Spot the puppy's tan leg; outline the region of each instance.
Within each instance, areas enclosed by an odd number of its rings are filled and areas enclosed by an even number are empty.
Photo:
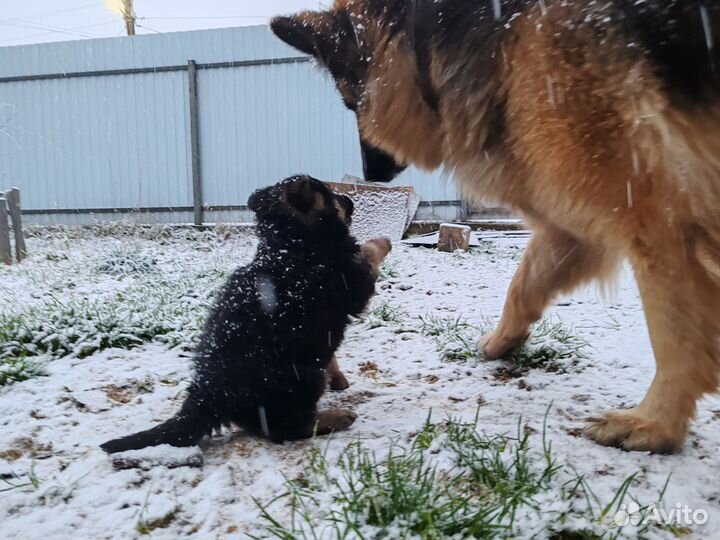
[[[562,231],[549,227],[544,227],[535,231],[524,254],[523,258],[510,286],[500,323],[495,331],[482,338],[478,345],[487,359],[501,358],[524,343],[529,334],[530,326],[539,319],[547,306],[557,295],[572,290],[583,283],[596,278],[608,277],[617,267],[617,258],[608,253],[605,249],[587,244]]]
[[[601,444],[620,447],[624,449],[667,453],[679,451],[687,435],[689,424],[696,412],[696,402],[703,394],[716,391],[720,380],[720,322],[717,317],[720,304],[720,289],[701,268],[703,262],[685,257],[683,248],[671,248],[668,241],[653,252],[662,255],[653,261],[646,256],[636,257],[633,261],[643,303],[657,365],[655,377],[647,394],[638,406],[627,411],[612,412],[590,420],[585,434]]]
[[[316,419],[315,432],[318,435],[325,435],[337,431],[342,431],[347,429],[357,420],[357,415],[352,411],[344,409],[328,409],[317,413]]]
[[[346,378],[340,369],[336,356],[334,354],[327,368],[327,376],[330,389],[334,391],[341,391],[345,390],[350,386]]]

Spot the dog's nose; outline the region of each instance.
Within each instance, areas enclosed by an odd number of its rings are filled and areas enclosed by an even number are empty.
[[[361,144],[364,178],[369,181],[389,182],[402,172],[406,167],[397,163],[393,157],[387,153],[363,141]]]

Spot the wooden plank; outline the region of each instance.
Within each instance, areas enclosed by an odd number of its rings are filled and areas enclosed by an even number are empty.
[[[22,228],[22,219],[20,201],[20,190],[17,188],[12,188],[5,194],[7,201],[8,207],[13,226],[15,242],[16,260],[19,262],[23,260],[27,255],[27,251]]]
[[[0,261],[6,264],[12,264],[12,257],[7,207],[5,198],[0,197]]]
[[[360,190],[377,191],[389,190],[414,193],[414,187],[409,185],[403,186],[390,186],[375,182],[375,183],[363,181],[364,180],[346,174],[340,182],[326,181],[325,183],[329,185],[332,189],[342,193],[346,193]]]

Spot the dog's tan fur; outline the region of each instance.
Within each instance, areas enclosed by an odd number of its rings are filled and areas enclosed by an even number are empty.
[[[363,98],[357,111],[362,137],[400,161],[431,169],[444,165],[453,171],[463,193],[470,199],[500,201],[522,213],[535,232],[510,288],[499,327],[480,342],[488,358],[502,357],[525,341],[532,325],[555,297],[589,281],[611,279],[623,258],[629,260],[637,278],[658,368],[646,397],[632,410],[607,413],[590,420],[586,433],[597,442],[629,449],[671,453],[681,448],[701,395],[716,391],[720,380],[720,103],[696,112],[674,107],[663,92],[662,86],[643,55],[628,50],[626,41],[610,32],[602,47],[587,29],[562,26],[578,7],[554,1],[546,6],[535,4],[512,22],[512,30],[502,42],[497,74],[480,85],[471,75],[473,58],[458,62],[455,54],[435,45],[429,70],[432,83],[442,98],[437,112],[424,101],[418,83],[418,65],[413,51],[401,42],[401,33],[390,38],[370,24],[363,37],[372,51]],[[507,136],[489,152],[485,143],[494,135],[489,118],[497,101],[505,103]],[[333,8],[362,16],[364,0],[338,0]],[[568,51],[583,51],[582,63],[574,62]]]

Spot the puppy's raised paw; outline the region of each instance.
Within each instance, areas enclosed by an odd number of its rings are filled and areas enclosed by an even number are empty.
[[[361,247],[362,253],[372,264],[377,265],[381,264],[384,259],[385,259],[392,249],[392,244],[390,240],[386,238],[377,238],[365,242]]]

